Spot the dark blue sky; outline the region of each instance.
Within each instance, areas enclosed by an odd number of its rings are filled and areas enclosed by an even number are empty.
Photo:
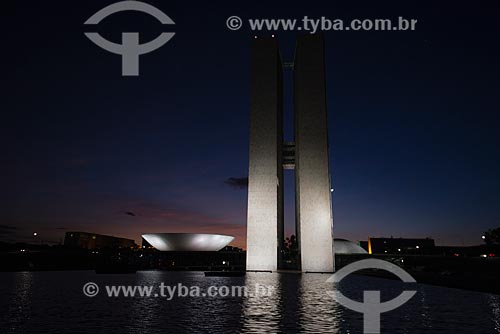
[[[1,4],[2,50],[2,126],[0,240],[30,241],[35,230],[44,241],[58,242],[67,230],[85,230],[140,239],[141,232],[196,231],[217,232],[237,235],[234,245],[245,245],[246,191],[223,183],[227,178],[247,176],[249,101],[249,46],[254,34],[247,26],[237,32],[226,29],[226,18],[236,14],[244,19],[322,17],[349,19],[406,17],[418,19],[416,32],[325,32],[331,166],[336,236],[363,241],[369,236],[434,237],[438,244],[479,244],[482,231],[500,225],[500,164],[499,25],[492,2],[470,2],[466,7],[450,1],[386,2],[284,2],[248,3],[232,2],[148,1],[169,15],[177,24],[167,29],[177,33],[164,47],[140,58],[140,77],[121,78],[121,58],[98,48],[83,35],[87,28],[83,24],[91,15],[113,1],[12,1]],[[155,19],[144,14],[131,12],[108,17],[97,29],[106,38],[119,42],[123,31],[140,31],[142,41],[149,41],[165,30]],[[285,61],[292,61],[296,32],[276,32]],[[286,140],[292,140],[291,82],[285,83]],[[291,185],[286,191],[287,233],[293,233],[293,198]],[[132,210],[136,217],[124,214]]]

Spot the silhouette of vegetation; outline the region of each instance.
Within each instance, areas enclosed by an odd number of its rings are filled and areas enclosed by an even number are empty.
[[[500,227],[494,229],[490,229],[484,233],[484,242],[488,245],[500,245]]]
[[[286,237],[285,239],[283,251],[283,269],[299,269],[299,262],[298,241],[295,235],[291,235],[290,237]]]

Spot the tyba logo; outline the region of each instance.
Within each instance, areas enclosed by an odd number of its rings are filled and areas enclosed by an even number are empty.
[[[88,32],[84,34],[93,42],[100,47],[112,53],[122,55],[122,76],[139,76],[139,56],[145,54],[149,53],[159,48],[169,41],[173,37],[175,33],[162,33],[156,39],[144,44],[139,44],[139,32],[130,32],[122,33],[122,44],[117,44],[105,39],[98,33]],[[85,22],[86,25],[94,25],[98,24],[105,18],[113,14],[124,11],[136,11],[146,13],[154,17],[163,24],[175,24],[175,22],[164,13],[155,7],[143,2],[135,1],[123,1],[107,6],[96,13]]]

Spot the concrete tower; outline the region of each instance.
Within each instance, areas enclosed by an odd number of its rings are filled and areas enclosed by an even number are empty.
[[[334,268],[331,201],[329,167],[324,54],[324,43],[322,37],[317,35],[311,35],[298,38],[293,66],[294,82],[294,99],[295,141],[283,143],[282,66],[278,45],[274,38],[261,38],[253,40],[251,60],[251,105],[247,237],[247,271],[276,271],[280,266],[284,235],[283,218],[283,168],[295,169],[296,227],[300,251],[300,269],[304,272],[333,272]]]
[[[251,104],[250,127],[249,172],[247,230],[247,270],[255,270],[274,271],[278,269],[278,257],[283,237],[283,179],[282,156],[283,130],[282,122],[283,118],[282,105],[282,66],[278,46],[275,39],[256,39],[252,46],[251,63]]]
[[[331,187],[329,170],[328,143],[324,49],[324,43],[321,36],[313,35],[298,39],[295,53],[294,68],[294,106],[295,130],[296,219],[300,249],[302,271],[309,272],[333,272],[334,261],[333,254],[333,219],[331,203]]]

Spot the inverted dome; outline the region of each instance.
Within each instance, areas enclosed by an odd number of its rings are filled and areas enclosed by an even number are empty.
[[[161,251],[217,251],[228,245],[235,237],[225,235],[211,234],[187,233],[153,233],[151,234],[143,234],[142,237],[151,245],[155,248]]]
[[[367,254],[367,251],[355,243],[351,241],[343,239],[334,239],[333,247],[334,249],[334,253],[337,254]]]

